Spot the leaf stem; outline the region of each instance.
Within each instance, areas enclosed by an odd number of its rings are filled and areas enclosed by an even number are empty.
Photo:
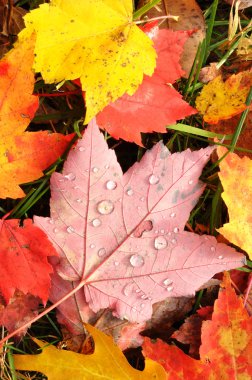
[[[156,20],[172,19],[176,21],[178,21],[179,17],[180,16],[166,15],[165,16],[161,16],[148,19],[135,21],[134,23],[137,24],[142,24],[147,22],[158,21]]]

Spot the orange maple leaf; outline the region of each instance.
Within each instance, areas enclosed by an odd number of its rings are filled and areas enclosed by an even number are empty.
[[[224,224],[224,226],[218,230],[224,237],[234,244],[238,246],[248,253],[252,259],[252,179],[252,161],[247,157],[240,158],[236,153],[229,153],[220,163],[220,171],[219,176],[221,180],[224,190],[222,197],[228,207],[229,217],[229,223]],[[223,147],[218,147],[217,152],[220,159],[227,151],[227,149]]]
[[[220,380],[251,379],[252,373],[252,321],[243,305],[242,299],[238,297],[232,288],[229,273],[224,274],[224,280],[217,299],[214,306],[214,312],[211,321],[207,321],[203,322],[202,333],[202,344],[200,348],[200,356],[201,360],[196,360],[190,357],[178,348],[174,346],[170,346],[158,339],[156,343],[151,342],[150,338],[146,338],[143,347],[145,356],[159,362],[166,370],[168,380],[199,380],[203,379]]]
[[[19,185],[36,179],[43,175],[42,171],[52,164],[65,150],[69,143],[73,139],[73,135],[64,136],[58,133],[48,133],[47,131],[33,132],[25,132],[38,107],[38,98],[32,94],[35,80],[32,68],[34,57],[33,49],[34,43],[34,37],[30,36],[26,41],[18,42],[15,46],[0,62],[0,168],[0,198],[4,198],[8,197],[15,198],[23,197],[25,194]]]

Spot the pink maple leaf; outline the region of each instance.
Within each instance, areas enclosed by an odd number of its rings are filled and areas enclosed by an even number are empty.
[[[48,235],[58,252],[60,259],[55,258],[54,267],[62,284],[69,283],[69,288],[84,286],[77,292],[85,295],[85,308],[88,304],[94,313],[103,308],[111,308],[116,316],[128,319],[133,322],[143,322],[151,317],[153,304],[170,296],[190,296],[216,273],[243,265],[244,256],[225,244],[219,244],[213,236],[200,236],[183,230],[191,210],[204,190],[204,184],[198,180],[202,170],[214,148],[210,147],[193,152],[189,150],[171,155],[166,147],[160,142],[147,152],[139,163],[136,163],[123,175],[113,150],[109,150],[103,136],[99,131],[95,121],[92,121],[85,132],[84,136],[70,153],[64,165],[63,173],[54,173],[51,178],[51,218],[35,217],[35,224],[42,228]],[[54,298],[57,291],[52,283]],[[61,313],[68,312],[62,305]],[[60,280],[56,285],[60,289]]]

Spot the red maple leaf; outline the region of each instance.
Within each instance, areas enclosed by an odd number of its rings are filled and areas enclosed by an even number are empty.
[[[121,138],[127,141],[131,141],[142,146],[141,137],[141,132],[158,132],[165,133],[167,125],[174,124],[178,120],[198,112],[182,99],[182,96],[170,85],[184,74],[179,62],[183,50],[183,46],[190,32],[166,30],[159,30],[154,39],[154,45],[158,55],[156,68],[152,77],[144,76],[144,80],[135,93],[131,96],[125,94],[115,102],[110,104],[102,111],[97,115],[97,122],[100,127],[106,130],[115,138]]]

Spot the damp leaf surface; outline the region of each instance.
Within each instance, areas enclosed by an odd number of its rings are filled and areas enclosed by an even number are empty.
[[[214,148],[208,148],[193,152],[189,150],[171,155],[165,146],[161,142],[145,154],[140,163],[136,163],[123,175],[113,150],[109,150],[102,134],[101,135],[94,119],[85,132],[84,137],[69,154],[62,173],[53,173],[51,180],[51,218],[35,217],[35,224],[45,231],[55,246],[59,254],[59,260],[54,266],[61,281],[68,281],[71,286],[84,286],[80,291],[84,292],[86,302],[95,313],[104,308],[111,308],[116,316],[128,319],[133,322],[141,322],[151,318],[153,304],[170,296],[190,296],[216,273],[242,265],[244,256],[224,244],[218,244],[213,236],[200,236],[183,230],[191,211],[204,189],[204,184],[198,180],[202,170]]]

